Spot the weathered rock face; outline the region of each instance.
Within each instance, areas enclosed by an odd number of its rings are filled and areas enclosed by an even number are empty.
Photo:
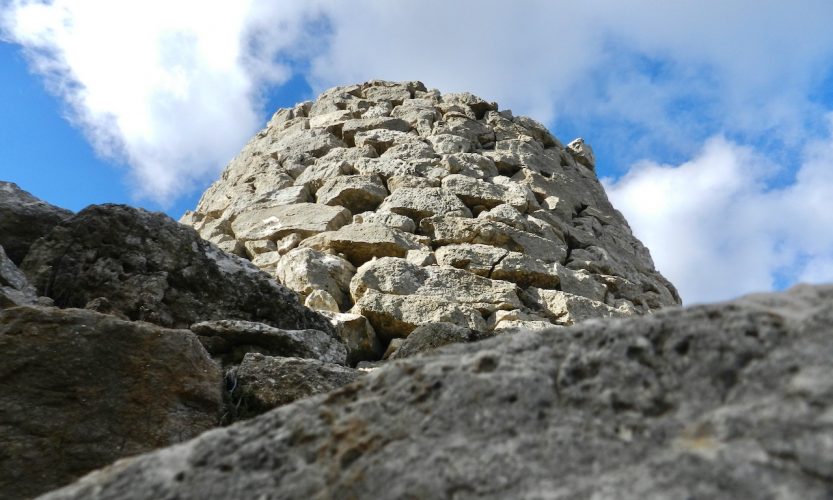
[[[168,327],[185,328],[199,321],[235,319],[260,322],[291,330],[311,329],[333,332],[327,319],[302,306],[294,293],[276,283],[271,277],[243,259],[223,253],[215,246],[201,239],[193,229],[177,223],[165,215],[119,205],[90,206],[57,226],[50,234],[33,245],[21,267],[39,293],[52,298],[58,307],[85,307],[89,302],[102,297],[109,301],[110,312],[118,313],[128,319],[146,321]]]
[[[0,311],[0,481],[0,496],[7,499],[28,497],[67,484],[89,471],[103,466],[119,458],[145,452],[189,439],[218,425],[222,401],[222,373],[207,355],[194,334],[186,330],[170,330],[146,323],[122,321],[114,317],[86,310],[31,307],[17,307]]]
[[[37,296],[34,287],[31,286],[24,275],[6,255],[2,246],[0,244],[0,309],[10,307],[24,305],[33,305],[37,303]]]
[[[246,418],[258,415],[276,407],[290,403],[296,400],[331,391],[352,382],[363,372],[343,366],[323,362],[318,360],[293,357],[273,357],[255,353],[251,353],[246,355],[234,372],[233,389],[230,394],[239,418]]]
[[[833,492],[833,386],[831,326],[833,319],[833,286],[796,288],[789,293],[753,296],[726,304],[667,310],[642,318],[595,320],[557,330],[496,337],[482,342],[445,347],[433,354],[394,361],[334,392],[292,404],[227,429],[215,430],[187,443],[117,463],[45,498],[83,499],[166,498],[286,498],[647,498],[829,498]]]
[[[589,145],[579,139],[564,147],[544,126],[526,117],[517,117],[471,94],[441,94],[416,82],[372,82],[328,90],[316,100],[278,111],[265,129],[252,140],[182,221],[222,248],[248,258],[305,298],[316,292],[309,304],[334,312],[330,296],[343,314],[348,311],[366,316],[383,342],[406,336],[418,325],[440,321],[485,331],[500,323],[491,318],[498,309],[520,321],[568,325],[588,317],[640,314],[680,302],[674,287],[655,271],[647,250],[634,238],[624,218],[610,204],[595,174],[595,158]],[[388,262],[384,271],[414,273],[414,265],[443,285],[380,289],[363,283],[347,288],[344,283],[359,281],[373,258],[395,258],[398,264]],[[490,288],[503,298],[481,300],[482,290]]]
[[[13,183],[0,180],[0,245],[4,247],[7,256],[16,264],[20,264],[34,241],[45,235],[57,224],[64,219],[72,215],[70,211],[54,206],[36,198]]]

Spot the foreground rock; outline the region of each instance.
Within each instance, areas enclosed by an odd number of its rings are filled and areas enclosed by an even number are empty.
[[[210,432],[184,444],[117,463],[50,495],[49,499],[198,498],[572,498],[780,498],[823,499],[833,494],[833,374],[832,363],[833,286],[797,288],[786,294],[754,296],[726,304],[665,311],[643,318],[588,321],[570,328],[497,337],[483,342],[446,347],[435,354],[395,361],[332,393],[300,401],[238,425]]]
[[[35,290],[28,282],[23,274],[6,255],[2,246],[0,246],[0,309],[10,307],[24,305],[33,305],[37,303],[37,296]]]
[[[239,364],[247,353],[252,352],[276,356],[293,356],[320,360],[328,363],[345,364],[347,357],[347,348],[336,336],[317,330],[285,330],[254,322],[229,320],[221,320],[197,323],[191,326],[191,330],[196,333],[208,352],[222,361],[223,364]]]
[[[363,373],[343,366],[321,362],[317,360],[292,357],[273,357],[252,353],[246,355],[239,367],[235,370],[231,398],[236,409],[238,419],[250,418],[282,405],[318,394],[325,393],[351,383]]]
[[[64,219],[72,215],[72,212],[49,204],[36,198],[13,183],[0,181],[0,243],[4,248],[7,255],[15,264],[20,264],[34,241],[45,235],[57,224]]]
[[[146,323],[126,322],[110,316],[84,310],[26,307],[0,310],[0,491],[3,498],[29,497],[71,482],[85,473],[123,457],[141,453],[189,439],[218,424],[222,402],[222,373],[207,355],[194,334],[186,330],[170,330]]]
[[[258,133],[205,193],[196,208],[181,219],[224,250],[246,256],[319,309],[335,312],[329,293],[340,312],[352,311],[368,318],[383,344],[406,335],[418,325],[447,320],[468,328],[491,329],[490,311],[453,298],[469,295],[467,286],[479,277],[500,287],[510,283],[526,301],[513,305],[512,315],[529,323],[566,324],[588,317],[643,314],[681,302],[675,288],[657,272],[648,252],[634,236],[621,214],[610,204],[595,173],[596,160],[591,147],[579,138],[565,146],[540,124],[470,94],[442,94],[417,82],[370,82],[327,90],[316,100],[278,111],[264,130]],[[347,293],[343,285],[372,258],[400,257],[437,275],[437,265],[459,268],[458,280],[447,281],[443,293],[432,296],[417,291],[357,297]],[[540,289],[568,293],[594,302],[592,306],[571,299],[566,307],[550,305],[550,294],[536,292]],[[309,269],[312,279],[303,279],[303,269]],[[308,250],[303,254],[292,253],[295,247]]]
[[[112,311],[132,320],[146,321],[168,327],[185,328],[198,321],[231,319],[255,321],[290,330],[311,329],[333,332],[328,321],[300,304],[296,295],[278,284],[268,275],[244,260],[224,253],[215,246],[201,239],[193,229],[177,223],[167,216],[121,205],[101,205],[89,207],[61,223],[45,238],[34,244],[21,267],[40,294],[51,297],[59,307],[81,307],[100,297],[106,298]]]

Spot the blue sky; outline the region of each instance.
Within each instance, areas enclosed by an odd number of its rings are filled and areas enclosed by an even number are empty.
[[[196,204],[199,195],[276,108],[307,99],[328,87],[373,79],[418,79],[443,91],[470,91],[546,123],[564,143],[581,135],[593,146],[610,197],[651,251],[658,268],[677,285],[687,303],[726,299],[745,292],[784,288],[795,283],[833,281],[833,217],[828,201],[833,193],[833,13],[829,0],[771,1],[682,0],[675,2],[591,0],[578,4],[563,1],[427,0],[422,2],[307,0],[217,2],[189,0],[109,0],[0,0],[0,176],[52,203],[76,210],[92,203],[121,202],[167,212],[175,218]]]

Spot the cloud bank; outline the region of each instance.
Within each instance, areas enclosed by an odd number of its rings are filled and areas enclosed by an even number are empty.
[[[99,153],[123,161],[138,195],[164,204],[213,178],[264,121],[263,94],[299,73],[314,90],[372,78],[417,79],[446,91],[470,90],[516,111],[588,139],[597,149],[602,174],[611,176],[611,196],[652,251],[659,268],[678,284],[686,301],[710,300],[800,280],[833,279],[831,242],[823,230],[831,221],[820,207],[829,188],[833,139],[828,136],[827,120],[833,101],[823,88],[833,80],[833,4],[827,0],[804,0],[788,3],[772,0],[685,0],[677,2],[594,0],[579,3],[563,1],[431,0],[407,3],[382,0],[169,1],[0,0],[2,37],[23,47],[33,68],[66,103],[68,116],[85,132]]]

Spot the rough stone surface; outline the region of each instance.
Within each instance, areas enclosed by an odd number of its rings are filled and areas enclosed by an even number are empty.
[[[329,318],[337,333],[344,343],[347,350],[347,362],[351,367],[362,361],[369,361],[378,360],[384,351],[383,347],[379,341],[374,329],[366,317],[358,314],[344,313],[334,313],[322,311],[323,315]]]
[[[317,255],[337,255],[358,267],[374,258],[401,257],[420,267],[447,266],[497,282],[508,282],[520,288],[520,296],[534,295],[530,288],[564,291],[603,305],[594,311],[607,315],[609,307],[626,314],[643,314],[681,303],[675,288],[657,272],[646,248],[634,237],[622,215],[611,206],[595,173],[595,158],[589,145],[579,138],[565,146],[539,122],[498,109],[498,105],[468,93],[443,94],[417,83],[374,81],[327,90],[317,100],[278,111],[268,125],[237,156],[182,222],[194,226],[202,236],[226,251],[251,258],[255,264],[273,273],[277,262],[273,252],[285,253],[295,247],[317,250]],[[331,289],[326,289],[337,301],[341,310],[366,311],[381,340],[399,337],[417,325],[453,316],[463,325],[482,325],[493,311],[476,321],[467,305],[447,298],[468,293],[461,287],[472,280],[461,278],[458,283],[447,281],[448,291],[435,297],[423,296],[409,305],[405,297],[376,297],[357,306],[358,297],[341,298]],[[527,321],[560,324],[541,302],[529,299],[517,308],[515,316],[535,318]],[[266,214],[292,211],[292,220],[270,219]],[[386,306],[386,319],[404,313],[408,321],[378,321]],[[292,186],[304,186],[307,192],[286,192]],[[285,204],[294,194],[299,201]],[[296,292],[307,293],[287,282]]]
[[[11,261],[17,265],[21,263],[33,242],[39,238],[46,235],[59,222],[72,215],[70,211],[54,206],[36,198],[13,183],[0,180],[0,244],[5,250],[6,254]]]
[[[313,329],[331,331],[329,321],[300,305],[296,295],[247,261],[224,253],[215,246],[201,239],[192,228],[179,224],[163,214],[117,205],[90,206],[56,226],[50,234],[33,245],[21,267],[38,293],[52,298],[58,307],[84,307],[90,300],[105,296],[115,310],[131,320],[146,321],[168,327],[185,328],[199,321],[229,319],[256,321],[287,329]]]
[[[194,334],[186,330],[170,330],[146,323],[123,321],[111,316],[83,310],[30,307],[18,307],[0,311],[0,493],[3,498],[25,498],[59,487],[115,460],[187,440],[218,424],[222,402],[222,374],[203,349]]]
[[[276,407],[290,403],[296,400],[331,391],[354,381],[362,372],[344,366],[325,363],[317,360],[292,357],[274,357],[256,353],[250,353],[245,355],[241,363],[234,372],[234,389],[231,393],[232,402],[237,409],[237,419],[244,419],[259,415]]]
[[[0,309],[8,307],[27,305],[33,305],[37,303],[37,295],[35,289],[30,285],[25,276],[6,255],[2,246],[0,246]]]
[[[338,230],[319,234],[302,242],[300,247],[313,249],[321,251],[341,254],[354,265],[358,266],[375,257],[384,257],[388,256],[399,257],[405,256],[409,250],[418,250],[426,247],[421,240],[410,234],[394,228],[376,223],[362,223],[345,226]]]
[[[831,324],[833,320],[833,287],[800,287],[788,293],[748,297],[731,303],[663,311],[641,318],[590,321],[553,331],[523,333],[443,348],[434,354],[394,361],[331,393],[299,401],[233,427],[209,432],[190,442],[117,463],[46,497],[50,499],[84,499],[162,498],[280,497],[285,498],[584,498],[607,499],[680,498],[772,498],[825,499],[833,495],[833,425],[830,414],[833,401]]]
[[[287,287],[305,297],[309,296],[315,289],[329,293],[340,306],[349,308],[351,303],[349,299],[349,283],[356,271],[355,267],[347,260],[338,256],[306,248],[297,248],[288,252],[281,258],[276,267],[275,276]]]
[[[202,322],[192,325],[191,330],[197,334],[208,352],[221,360],[224,365],[239,364],[247,353],[256,352],[272,356],[290,356],[320,360],[328,363],[345,364],[347,353],[345,346],[331,334],[318,330],[286,330],[255,322],[232,320]]]
[[[449,323],[432,323],[422,325],[413,330],[401,343],[388,359],[400,359],[414,356],[421,353],[427,353],[449,344],[469,342],[477,340],[481,337],[476,331]]]

